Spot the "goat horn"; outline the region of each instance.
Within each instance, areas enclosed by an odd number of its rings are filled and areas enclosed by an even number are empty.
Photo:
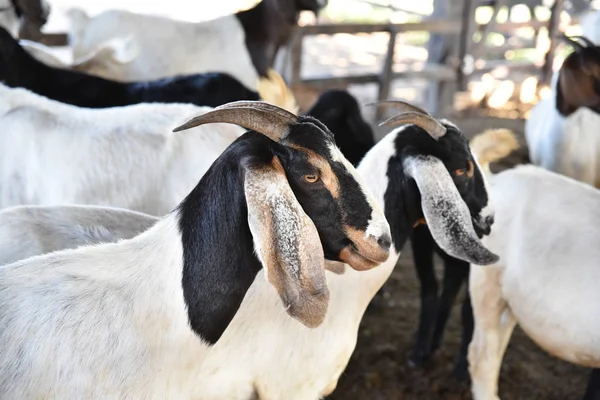
[[[596,47],[596,44],[592,41],[586,37],[584,36],[578,36],[574,38],[581,40],[589,47]]]
[[[297,116],[281,108],[265,102],[259,101],[236,101],[219,106],[204,114],[195,117],[189,120],[185,123],[173,129],[173,133],[185,130],[201,125],[211,123],[229,123],[239,125],[245,128],[261,133],[275,141],[281,140],[289,130],[290,125],[297,122]]]
[[[446,128],[441,123],[430,116],[415,112],[405,112],[392,117],[380,123],[379,126],[391,126],[403,124],[413,124],[425,130],[432,137],[437,140],[446,134]]]
[[[430,114],[426,111],[418,107],[403,101],[397,100],[383,100],[381,101],[372,102],[364,104],[366,106],[372,106],[376,105],[389,106],[399,111],[404,112],[412,112],[424,114],[429,116]]]
[[[577,49],[580,50],[582,50],[586,48],[580,43],[576,41],[572,38],[565,35],[566,34],[562,34],[558,36],[558,40],[559,39],[566,43],[571,45]]]

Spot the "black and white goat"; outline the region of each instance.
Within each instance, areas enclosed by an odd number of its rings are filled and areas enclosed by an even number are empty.
[[[419,221],[415,225],[412,231],[411,241],[414,263],[421,286],[420,292],[421,306],[418,329],[416,333],[416,342],[408,361],[414,366],[419,366],[433,356],[442,341],[446,325],[451,313],[452,307],[464,282],[468,285],[468,280],[470,267],[468,262],[452,257],[442,250],[435,242],[424,219]],[[488,165],[506,156],[519,147],[518,143],[512,132],[506,129],[496,129],[486,131],[472,140],[471,145],[471,150],[484,173],[488,173]],[[454,376],[461,380],[466,379],[468,375],[467,352],[473,334],[474,324],[470,297],[467,291],[463,302],[461,311],[462,325],[462,335],[460,348],[454,370]],[[438,254],[444,262],[444,270],[442,290],[438,298],[438,284],[434,267],[434,253]],[[458,179],[464,176],[473,178],[474,170],[474,164],[470,164],[464,168],[459,168],[451,172]],[[493,223],[493,217],[487,222],[490,228]],[[489,234],[491,230],[487,229],[481,233]]]
[[[246,133],[226,149],[178,207],[146,231],[130,240],[57,252],[9,264],[0,269],[0,398],[56,397],[61,398],[202,398],[204,390],[198,378],[209,345],[217,342],[233,318],[261,267],[283,303],[282,310],[312,329],[323,323],[330,298],[325,277],[324,258],[346,262],[360,271],[372,268],[389,258],[390,226],[349,162],[343,157],[326,127],[311,117],[298,117],[282,109],[261,102],[235,102],[192,119],[174,131],[214,122],[238,124],[254,131]]]
[[[113,81],[79,72],[49,66],[37,60],[21,47],[18,42],[4,29],[0,27],[0,81],[11,87],[21,87],[51,99],[82,107],[98,108],[122,106],[140,103],[160,102],[165,103],[189,103],[198,105],[215,107],[230,102],[240,100],[259,100],[259,94],[243,85],[233,77],[225,73],[207,73],[167,78],[153,81],[128,83]]]
[[[532,163],[591,185],[600,188],[600,137],[597,133],[597,127],[600,123],[600,47],[584,37],[571,38],[561,37],[574,47],[574,52],[567,56],[558,72],[553,78],[551,96],[541,101],[533,108],[525,126],[525,134]],[[581,40],[583,44],[576,40]]]
[[[259,77],[266,77],[268,69],[272,67],[279,47],[287,43],[296,25],[301,11],[306,10],[316,13],[326,4],[327,0],[262,0],[253,8],[209,21],[194,23],[179,21],[157,16],[143,15],[120,10],[110,10],[90,19],[81,9],[71,9],[68,14],[72,23],[69,39],[75,58],[83,57],[104,42],[116,37],[131,37],[135,41],[138,55],[130,62],[115,66],[116,70],[108,78],[126,81],[150,80],[179,75],[218,71],[231,74],[246,86],[255,90]]]
[[[397,262],[400,250],[410,235],[414,223],[424,217],[428,221],[437,243],[448,252],[465,260],[479,259],[484,263],[495,262],[498,258],[481,246],[474,229],[487,231],[492,212],[483,175],[469,149],[468,142],[456,126],[446,121],[439,122],[411,107],[408,112],[392,117],[388,124],[406,124],[387,135],[368,152],[357,169],[374,195],[378,204],[383,207],[392,232],[391,256],[385,263],[373,270],[360,273],[347,269],[341,274],[327,273],[330,301],[329,310],[322,324],[314,330],[306,330],[290,322],[280,308],[276,307],[277,301],[261,279],[256,280],[229,327],[205,359],[200,380],[205,400],[240,400],[250,398],[312,400],[328,395],[333,391],[353,352],[362,315],[374,295],[388,278]],[[475,170],[472,176],[455,176],[454,171],[474,162]],[[407,110],[405,104],[395,103],[403,111]]]

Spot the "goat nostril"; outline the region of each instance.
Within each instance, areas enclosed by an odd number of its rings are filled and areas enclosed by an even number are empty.
[[[391,239],[390,237],[386,235],[379,238],[377,242],[380,247],[387,251],[389,251],[389,250],[391,246]]]
[[[487,216],[485,219],[485,223],[489,226],[493,225],[494,221],[494,217],[492,216]]]

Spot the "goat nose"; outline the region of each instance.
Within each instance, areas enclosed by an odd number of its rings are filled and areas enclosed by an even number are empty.
[[[489,226],[493,225],[494,221],[494,217],[492,216],[487,216],[485,219],[486,226],[487,225]]]
[[[390,236],[386,235],[385,235],[381,237],[380,237],[377,242],[380,247],[386,251],[390,251],[389,250],[391,246],[391,240]]]

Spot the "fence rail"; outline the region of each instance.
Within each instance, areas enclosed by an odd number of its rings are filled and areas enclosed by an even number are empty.
[[[525,62],[515,62],[508,60],[489,61],[475,67],[465,76],[463,65],[427,64],[420,68],[416,69],[409,66],[401,71],[397,71],[394,64],[396,37],[400,34],[425,31],[429,33],[460,35],[459,40],[464,41],[462,49],[463,54],[458,55],[459,60],[464,60],[464,53],[468,53],[473,44],[470,38],[474,30],[486,31],[486,24],[473,23],[465,30],[465,25],[474,14],[473,9],[469,13],[465,8],[463,20],[433,19],[421,22],[411,23],[337,24],[320,24],[300,27],[291,42],[289,56],[289,72],[286,76],[291,86],[306,85],[321,90],[353,84],[378,83],[378,99],[382,100],[389,96],[391,84],[395,79],[425,79],[438,82],[459,82],[459,86],[464,91],[466,78],[481,75],[500,67],[506,67],[510,74],[516,71],[527,72],[537,76],[544,81],[549,81],[549,74],[556,47],[556,40],[554,36],[558,29],[558,20],[556,16],[547,21],[541,21],[493,23],[493,32],[510,33],[522,28],[529,28],[538,33],[541,28],[547,28],[550,34],[550,48],[544,59],[544,65]],[[384,61],[379,73],[367,73],[344,76],[331,75],[302,78],[301,74],[302,66],[303,42],[306,36],[322,35],[374,33],[384,32],[390,35]],[[557,16],[563,8],[564,0],[556,0],[551,10]],[[439,110],[439,103],[431,107]],[[470,7],[470,2],[466,0],[465,7]]]

